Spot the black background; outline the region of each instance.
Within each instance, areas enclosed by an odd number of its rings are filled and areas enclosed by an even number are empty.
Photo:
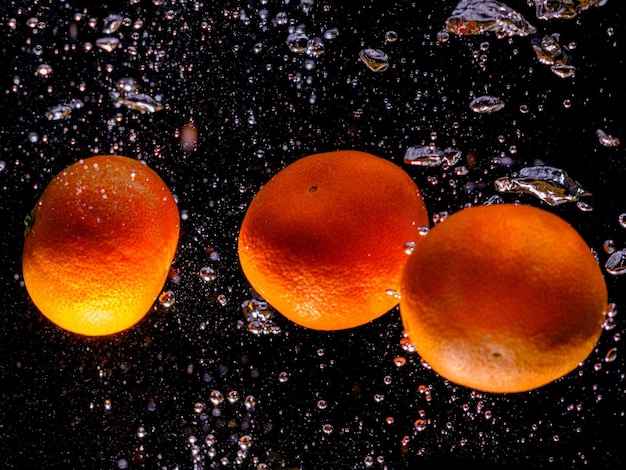
[[[506,1],[538,28],[535,36],[498,39],[493,34],[436,40],[457,1],[392,1],[336,2],[316,0],[307,14],[298,1],[203,2],[165,0],[85,3],[53,0],[34,2],[6,1],[0,7],[0,108],[1,297],[0,302],[0,468],[285,468],[417,468],[428,463],[482,464],[483,468],[620,468],[626,463],[623,331],[624,279],[607,275],[610,301],[617,304],[616,328],[604,332],[596,350],[580,368],[556,382],[529,393],[505,395],[480,393],[450,384],[420,364],[419,357],[401,348],[402,327],[397,309],[366,326],[333,334],[305,330],[277,316],[278,335],[255,336],[246,330],[241,304],[252,295],[237,263],[237,231],[247,206],[262,183],[287,164],[307,154],[344,148],[368,151],[400,164],[407,146],[431,142],[462,150],[467,176],[445,168],[404,167],[421,187],[432,215],[484,202],[495,194],[494,179],[538,162],[562,168],[594,195],[585,200],[594,210],[582,211],[573,203],[551,208],[530,195],[502,195],[502,199],[542,206],[573,223],[604,263],[608,256],[602,244],[611,239],[619,249],[626,245],[626,232],[617,219],[625,211],[625,147],[603,148],[596,136],[597,128],[624,139],[625,7],[617,0],[584,12],[573,20],[540,21],[525,0]],[[176,301],[169,310],[159,305],[136,327],[112,337],[88,338],[64,332],[45,319],[30,302],[21,278],[22,221],[54,174],[78,159],[100,153],[115,153],[143,159],[163,177],[177,197],[183,219],[174,275],[165,288],[173,291]],[[531,41],[558,32],[562,44],[574,44],[571,61],[577,68],[575,78],[561,79],[536,60]],[[150,96],[162,95],[165,108],[151,115],[113,106],[109,93],[122,77],[133,77]],[[305,56],[291,52],[285,43],[290,29],[302,24],[312,38],[335,26],[340,32],[308,71]],[[103,19],[113,12],[131,20],[111,36],[120,37],[120,48],[110,53],[85,46],[102,36]],[[364,47],[381,48],[390,55],[391,68],[381,74],[370,71],[358,57]],[[507,103],[502,112],[478,116],[467,107],[472,96],[497,95]],[[196,150],[184,153],[177,132],[192,119],[200,134]],[[85,104],[61,121],[47,120],[46,111],[74,98]],[[213,390],[239,393],[240,400],[214,406],[209,399]],[[214,268],[218,277],[208,284],[197,274],[203,265]],[[246,434],[254,440],[237,463],[238,441]],[[35,74],[41,62],[53,67],[49,78]],[[279,11],[287,13],[286,25],[271,23]],[[131,37],[136,20],[144,21],[137,39]],[[603,359],[612,347],[618,350],[614,362]],[[397,32],[396,42],[385,41],[387,31]],[[404,367],[395,366],[397,356],[407,359]],[[414,426],[419,418],[427,423],[423,431]],[[246,407],[246,396],[254,397],[255,407]],[[204,438],[214,435],[213,453]],[[264,25],[260,12],[267,9],[268,21]]]

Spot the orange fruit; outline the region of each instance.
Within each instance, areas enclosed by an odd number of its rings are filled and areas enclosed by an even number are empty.
[[[241,226],[238,243],[238,250],[242,270],[252,286],[268,303],[289,319],[302,326],[320,330],[336,330],[356,327],[379,317],[397,305],[399,299],[390,293],[398,290],[402,269],[407,258],[405,244],[419,239],[418,227],[428,225],[428,215],[419,189],[408,174],[392,162],[364,152],[345,150],[307,156],[298,160],[277,173],[257,194],[250,204]]]
[[[108,335],[126,329],[140,321],[149,310],[164,284],[175,253],[179,234],[179,215],[176,203],[168,187],[155,172],[139,161],[125,157],[108,155],[88,158],[75,163],[56,176],[46,188],[27,220],[22,261],[24,282],[31,299],[45,317],[66,330],[85,335]]]
[[[592,352],[601,334],[608,303],[604,276],[592,252],[576,230],[561,218],[545,210],[523,205],[504,204],[472,207],[455,213],[432,229],[409,257],[402,277],[400,311],[406,334],[418,353],[435,372],[457,384],[487,392],[505,393],[527,391],[552,382],[572,371]]]

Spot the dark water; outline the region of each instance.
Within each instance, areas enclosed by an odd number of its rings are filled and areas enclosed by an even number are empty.
[[[533,392],[503,396],[480,393],[447,383],[401,346],[402,329],[397,309],[359,329],[332,333],[309,332],[278,316],[272,319],[279,332],[258,335],[248,330],[241,304],[250,298],[250,288],[239,270],[236,250],[237,230],[250,200],[261,185],[285,165],[307,154],[345,148],[368,151],[402,165],[417,181],[434,218],[495,197],[545,207],[573,223],[604,263],[610,255],[603,245],[626,248],[626,233],[618,218],[624,212],[625,145],[599,139],[597,131],[624,140],[625,7],[617,0],[583,11],[572,19],[538,19],[535,8],[522,0],[504,2],[536,29],[532,34],[500,37],[492,31],[470,36],[440,34],[457,1],[366,1],[358,3],[309,0],[204,2],[164,0],[95,2],[51,1],[5,1],[0,7],[0,209],[1,213],[0,340],[0,468],[390,468],[418,468],[429,463],[481,464],[485,468],[621,468],[626,462],[624,449],[626,397],[623,345],[624,278],[607,274],[610,299],[618,307],[615,321],[586,362],[563,379]],[[169,309],[159,303],[140,325],[110,338],[86,338],[61,331],[40,315],[28,298],[20,273],[23,220],[53,175],[76,160],[99,153],[115,153],[143,159],[163,177],[177,197],[183,219],[181,239],[174,265],[176,273],[165,287],[176,299]],[[531,193],[498,193],[494,182],[533,165],[546,165],[563,170],[591,195],[552,207]],[[428,167],[403,164],[408,147],[430,145],[462,152],[457,164]],[[477,113],[469,105],[480,96],[497,97],[505,106],[496,112]],[[575,75],[563,79],[541,59],[575,67]],[[535,47],[550,34],[566,50],[537,52]],[[197,142],[182,146],[181,135],[190,122],[198,132]],[[216,278],[205,282],[199,271],[212,268]]]

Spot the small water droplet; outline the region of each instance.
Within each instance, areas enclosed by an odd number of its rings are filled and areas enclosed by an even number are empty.
[[[334,430],[332,425],[327,423],[326,423],[322,425],[322,431],[326,434],[332,434],[333,430]]]
[[[402,367],[406,364],[406,360],[405,358],[401,356],[398,356],[393,359],[394,364],[397,368],[401,368]]]
[[[42,77],[46,77],[50,76],[53,72],[53,68],[48,64],[40,64],[37,68],[36,70],[36,74]]]
[[[398,39],[398,34],[396,31],[390,30],[385,33],[385,41],[389,43],[392,43],[397,41]]]
[[[223,394],[218,390],[212,390],[209,396],[209,399],[214,406],[218,406],[222,404],[224,400]]]
[[[623,250],[615,250],[609,257],[605,263],[605,268],[608,273],[614,276],[618,276],[626,274],[626,250],[622,249]]]
[[[505,107],[505,103],[499,98],[494,96],[486,95],[477,97],[470,102],[469,106],[471,110],[478,114],[489,114],[494,113],[501,110]]]
[[[169,290],[162,292],[159,298],[159,302],[163,308],[169,308],[174,304],[175,298],[173,291]]]
[[[607,352],[604,359],[606,361],[605,362],[609,363],[615,361],[617,358],[617,348],[612,348],[607,351]]]
[[[117,49],[120,43],[119,39],[114,37],[104,37],[96,39],[95,44],[96,46],[105,51],[110,53]]]
[[[210,267],[205,266],[200,269],[199,274],[203,281],[207,282],[211,282],[215,280],[217,276],[214,269]]]

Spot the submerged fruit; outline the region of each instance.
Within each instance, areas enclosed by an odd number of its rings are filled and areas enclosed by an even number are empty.
[[[95,156],[77,162],[60,173],[50,182],[27,220],[22,262],[24,280],[29,296],[45,317],[66,330],[85,335],[108,335],[129,328],[145,316],[165,283],[176,249],[179,233],[179,215],[176,203],[168,187],[155,172],[139,161],[122,156]]]
[[[282,314],[296,323],[309,328],[324,330],[337,330],[359,326],[379,317],[397,305],[398,299],[393,294],[398,290],[402,269],[407,258],[405,244],[418,241],[418,227],[428,225],[427,212],[419,190],[409,175],[397,165],[367,153],[348,150],[311,155],[299,160],[280,171],[261,189],[251,203],[241,226],[238,245],[241,268],[254,289]]]
[[[420,356],[439,374],[455,383],[483,391],[500,393],[525,391],[545,385],[569,373],[592,352],[600,336],[608,304],[605,280],[596,259],[580,235],[565,221],[552,213],[530,206],[504,204],[469,208],[452,215],[432,229],[409,258],[402,277],[400,310],[405,330]]]

